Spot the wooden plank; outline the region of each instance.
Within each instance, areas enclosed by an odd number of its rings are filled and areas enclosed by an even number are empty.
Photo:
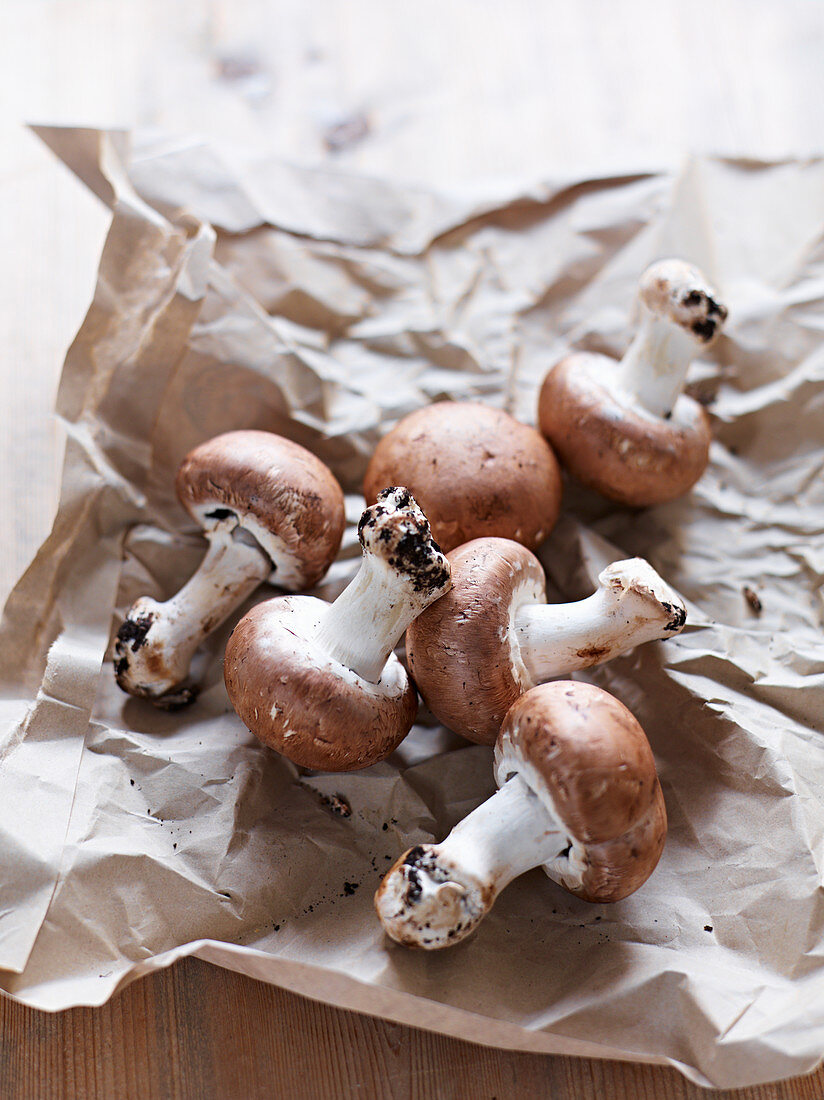
[[[253,1100],[360,1097],[381,1100],[446,1100],[464,1098],[583,1100],[698,1100],[709,1095],[669,1068],[498,1051],[329,1007],[192,959],[129,986],[105,1006],[48,1015],[0,1001],[0,1094],[6,1100],[147,1100]],[[719,1100],[820,1100],[824,1093],[824,1070],[813,1076],[750,1089],[713,1092]]]

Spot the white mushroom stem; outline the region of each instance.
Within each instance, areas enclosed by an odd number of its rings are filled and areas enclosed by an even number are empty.
[[[646,311],[636,335],[620,363],[616,380],[619,387],[632,395],[648,411],[659,417],[668,417],[685,385],[688,368],[696,355],[697,347],[695,339],[681,327],[671,321],[659,318]]]
[[[535,684],[609,660],[647,641],[671,636],[681,630],[686,620],[686,610],[682,600],[643,559],[636,558],[611,564],[598,576],[599,587],[594,594],[580,601],[563,604],[524,604],[515,610],[513,637],[527,672]]]
[[[683,261],[670,259],[654,263],[643,273],[638,287],[642,314],[638,332],[613,375],[614,385],[628,393],[651,414],[665,418],[670,416],[685,385],[688,368],[698,352],[713,343],[728,313],[699,270]]]
[[[356,577],[325,613],[317,642],[324,651],[363,678],[375,684],[379,681],[386,662],[408,626],[431,601],[420,602],[404,578],[384,562],[369,555],[364,558]]]
[[[431,949],[452,945],[470,933],[491,908],[498,894],[515,878],[533,868],[558,860],[566,864],[575,849],[561,823],[550,812],[527,783],[516,773],[494,795],[460,822],[442,843],[414,847],[388,874],[376,896],[377,911],[388,934],[399,942]]]
[[[271,574],[273,564],[257,543],[242,529],[223,522],[207,533],[208,550],[198,569],[186,584],[169,601],[159,602],[145,596],[134,603],[118,633],[115,649],[115,669],[118,682],[123,689],[133,694],[157,698],[182,684],[187,678],[192,657],[205,638]]]
[[[364,512],[359,528],[363,557],[357,576],[325,612],[315,640],[322,650],[369,682],[378,683],[387,661],[409,625],[427,607],[449,589],[450,583],[449,563],[431,538],[428,522],[406,489],[390,489],[381,493],[376,504]]]
[[[492,892],[490,901],[516,877],[551,860],[569,845],[566,833],[526,782],[516,773],[493,796],[479,806],[455,827],[446,839],[432,849],[441,861],[459,868],[468,878],[482,884]]]

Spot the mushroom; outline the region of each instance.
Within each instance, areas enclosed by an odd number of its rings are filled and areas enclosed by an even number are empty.
[[[376,893],[375,905],[388,936],[404,945],[435,949],[458,943],[473,931],[492,906],[498,894],[513,879],[538,865],[563,888],[589,902],[615,902],[638,890],[657,865],[666,839],[666,810],[650,746],[640,725],[624,705],[600,688],[582,682],[558,681],[531,689],[509,709],[496,744],[494,766],[497,792],[456,826],[442,843],[413,846],[393,865]]]
[[[378,444],[368,466],[362,491],[370,504],[384,485],[398,483],[407,485],[428,517],[434,537],[446,552],[473,538],[485,536],[508,537],[535,549],[549,535],[560,510],[561,481],[558,463],[550,447],[537,430],[522,424],[502,411],[474,402],[439,402],[406,415]]]
[[[284,596],[256,605],[239,623],[228,641],[224,663],[226,686],[237,715],[260,740],[300,766],[333,772],[363,768],[388,756],[410,731],[417,709],[417,694],[402,664],[392,652],[412,619],[450,588],[450,571],[447,559],[432,540],[428,522],[407,489],[394,486],[378,494],[378,502],[364,511],[358,528],[363,557],[357,576],[332,604],[311,596]]]
[[[203,529],[209,546],[200,567],[179,592],[165,603],[143,596],[133,604],[117,634],[114,652],[115,675],[120,688],[133,695],[145,697],[163,706],[181,705],[194,699],[197,688],[186,684],[192,657],[205,638],[266,579],[290,591],[313,586],[324,575],[338,551],[345,522],[343,492],[331,472],[319,459],[300,445],[269,432],[249,430],[224,433],[196,447],[184,459],[177,473],[176,490],[181,503]]]
[[[639,291],[642,315],[638,333],[618,365],[607,356],[590,353],[575,353],[560,361],[548,374],[539,393],[538,425],[574,478],[612,500],[637,507],[671,501],[687,492],[707,467],[711,437],[709,417],[696,401],[682,393],[688,367],[697,353],[710,347],[728,314],[698,269],[680,260],[670,259],[652,264],[641,277]]]
[[[671,636],[682,630],[687,612],[681,599],[642,558],[613,562],[599,575],[597,591],[582,601],[560,604],[546,604],[544,572],[538,559],[526,548],[505,539],[476,539],[448,554],[452,572],[452,590],[411,624],[406,637],[407,664],[429,709],[446,727],[475,742],[493,744],[507,710],[521,694],[536,684],[609,660],[647,641]]]

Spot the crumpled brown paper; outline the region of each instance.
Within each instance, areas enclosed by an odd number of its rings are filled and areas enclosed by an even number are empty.
[[[495,1046],[671,1063],[697,1082],[738,1087],[810,1070],[824,1052],[824,940],[821,868],[824,851],[824,600],[824,162],[694,161],[676,178],[655,174],[549,184],[504,197],[438,196],[255,156],[225,155],[203,144],[79,130],[40,129],[41,136],[114,209],[94,301],[67,358],[58,401],[69,439],[60,509],[53,532],[10,597],[0,629],[1,982],[7,994],[44,1009],[103,1002],[128,981],[188,953],[329,1002]],[[694,372],[694,388],[715,404],[712,467],[686,500],[640,513],[617,507],[568,485],[563,518],[542,551],[556,599],[584,597],[608,559],[644,555],[689,601],[689,626],[675,639],[643,648],[591,674],[630,706],[648,733],[658,762],[671,823],[662,864],[639,893],[613,906],[587,905],[533,871],[508,887],[475,937],[453,950],[426,956],[386,942],[372,909],[372,894],[389,863],[409,844],[440,837],[493,789],[489,753],[422,722],[394,758],[359,774],[305,775],[256,743],[232,713],[222,684],[220,651],[231,624],[209,642],[204,691],[191,709],[168,715],[117,691],[106,648],[129,603],[139,594],[168,596],[195,566],[204,546],[173,495],[173,470],[191,445],[233,427],[269,428],[302,442],[330,464],[347,490],[350,522],[359,516],[359,483],[375,439],[399,416],[437,397],[480,397],[533,422],[536,390],[545,370],[572,345],[620,354],[630,339],[635,280],[647,262],[672,253],[694,261],[719,285],[731,310],[727,332]],[[319,591],[332,597],[353,573],[358,549],[350,526],[342,556]],[[745,585],[759,594],[761,614],[744,597]]]

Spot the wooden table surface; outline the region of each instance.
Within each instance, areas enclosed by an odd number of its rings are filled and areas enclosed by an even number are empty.
[[[0,503],[0,598],[4,597],[45,536],[56,508],[63,439],[51,413],[63,355],[90,301],[108,214],[23,128],[24,121],[156,126],[272,147],[291,157],[443,186],[500,175],[538,178],[562,171],[677,164],[689,151],[718,151],[769,157],[822,151],[824,143],[824,6],[807,0],[706,0],[687,4],[650,0],[531,0],[494,4],[485,0],[209,0],[4,0],[0,8],[0,326],[4,352],[0,374]],[[495,1051],[327,1007],[191,959],[132,985],[105,1006],[49,1015],[0,1001],[0,1097],[11,1098],[96,1097],[527,1097],[678,1100],[703,1093],[666,1068]],[[824,1072],[790,1082],[716,1094],[738,1100],[822,1100]]]

